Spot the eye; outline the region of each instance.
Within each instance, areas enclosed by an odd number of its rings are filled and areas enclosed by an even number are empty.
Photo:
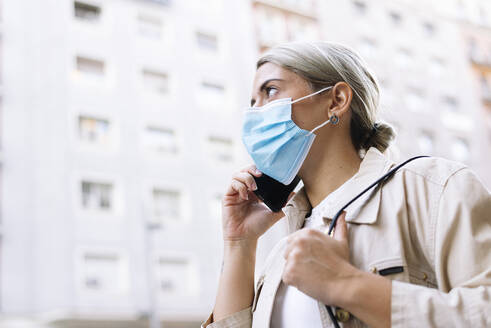
[[[268,98],[270,98],[274,96],[278,93],[278,89],[277,89],[274,87],[268,87],[264,90],[266,90],[266,95],[267,93]]]

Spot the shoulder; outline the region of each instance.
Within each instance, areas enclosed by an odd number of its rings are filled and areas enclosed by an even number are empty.
[[[400,170],[404,172],[405,179],[417,179],[425,181],[426,183],[435,185],[443,188],[451,178],[456,175],[468,174],[476,176],[465,164],[438,157],[427,157],[425,158],[419,158],[402,167]]]
[[[479,204],[485,204],[488,209],[491,204],[491,200],[489,191],[473,170],[464,164],[438,157],[431,157],[417,159],[409,163],[400,170],[403,171],[402,177],[406,190],[413,191],[420,196],[422,203],[430,203],[444,205],[449,208],[453,207],[448,204],[452,203],[458,207],[462,207],[464,203],[471,208]]]

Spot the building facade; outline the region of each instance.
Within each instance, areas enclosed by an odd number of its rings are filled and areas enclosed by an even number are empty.
[[[240,144],[240,113],[248,100],[253,71],[253,42],[247,31],[249,4],[245,2],[109,0],[93,1],[7,1],[2,3],[5,11],[4,74],[6,101],[1,132],[5,161],[2,167],[2,209],[3,227],[1,275],[1,313],[6,317],[30,317],[49,326],[99,326],[128,327],[145,323],[153,308],[167,327],[195,326],[212,307],[221,263],[220,202],[232,172],[246,163],[245,153]]]
[[[146,327],[155,318],[165,327],[196,327],[213,307],[222,257],[220,200],[233,172],[250,162],[240,142],[242,111],[248,104],[256,57],[271,46],[284,41],[323,39],[349,45],[362,55],[380,80],[382,118],[394,125],[398,134],[395,156],[401,159],[423,153],[463,161],[473,168],[490,187],[489,152],[491,140],[491,43],[490,22],[491,10],[485,1],[436,1],[424,6],[415,1],[361,0],[337,1],[303,0],[183,1],[163,0],[1,0],[0,11],[0,327]],[[260,268],[269,250],[286,232],[281,220],[260,241],[256,267]]]

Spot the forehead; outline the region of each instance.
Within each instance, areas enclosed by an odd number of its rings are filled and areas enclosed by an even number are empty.
[[[258,90],[264,82],[270,79],[283,79],[286,83],[291,82],[298,83],[307,82],[295,73],[280,66],[269,62],[262,65],[257,69],[254,80],[253,86],[253,90]]]

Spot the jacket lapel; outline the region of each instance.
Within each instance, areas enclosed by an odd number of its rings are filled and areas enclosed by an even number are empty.
[[[376,180],[389,171],[394,164],[375,148],[371,147],[367,152],[360,166],[360,168],[353,178],[346,182],[343,193],[338,194],[336,198],[331,200],[327,203],[322,204],[320,211],[325,220],[331,220],[340,209]],[[372,224],[376,222],[380,204],[380,184],[364,194],[345,209],[347,222],[358,224]],[[304,188],[302,187],[283,209],[285,215],[287,220],[288,234],[292,233],[300,229],[304,223],[305,217],[312,209]]]
[[[336,195],[337,197],[331,200],[320,210],[325,220],[329,220],[333,218],[339,210],[354,198],[361,192],[390,170],[394,163],[387,158],[375,148],[370,148],[360,166],[358,173],[351,179],[347,182],[342,193]],[[380,204],[381,190],[381,185],[377,185],[365,193],[345,209],[346,213],[346,221],[351,223],[360,224],[372,224],[376,222]]]

